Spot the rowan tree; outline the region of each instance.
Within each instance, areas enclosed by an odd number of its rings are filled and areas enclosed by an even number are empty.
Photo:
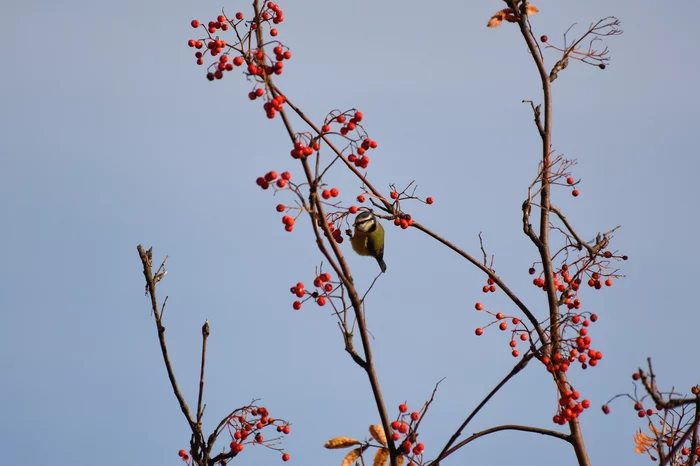
[[[250,117],[266,117],[289,137],[289,152],[272,158],[269,172],[250,175],[259,189],[279,196],[271,205],[280,217],[280,235],[301,233],[316,244],[321,259],[299,258],[299,275],[284,292],[290,293],[290,312],[306,312],[310,308],[322,308],[335,316],[346,353],[364,373],[375,402],[379,423],[371,423],[366,440],[359,431],[332,438],[324,445],[330,449],[349,449],[337,460],[344,465],[373,461],[375,465],[389,464],[435,465],[447,463],[451,455],[480,437],[508,430],[544,435],[569,444],[579,466],[590,465],[580,420],[594,404],[576,386],[580,377],[596,377],[594,368],[605,360],[594,339],[599,314],[586,304],[590,294],[614,292],[614,283],[625,276],[621,266],[629,258],[614,241],[615,225],[579,228],[559,206],[562,196],[579,197],[587,188],[576,172],[577,161],[554,148],[554,85],[579,66],[592,66],[603,72],[610,62],[608,40],[622,33],[618,18],[607,16],[583,28],[570,28],[549,36],[536,33],[537,6],[526,0],[506,0],[501,10],[494,0],[494,15],[484,20],[488,28],[516,28],[525,47],[490,53],[529,53],[533,64],[530,70],[513,70],[513,77],[522,72],[536,73],[542,88],[526,90],[531,96],[521,102],[532,111],[532,130],[539,138],[536,174],[520,200],[522,232],[531,242],[533,261],[522,266],[522,278],[541,291],[539,303],[526,303],[496,271],[496,258],[487,251],[488,238],[481,235],[467,247],[422,223],[414,211],[417,205],[442,202],[417,188],[419,180],[398,180],[383,187],[374,182],[368,169],[376,163],[387,163],[381,154],[381,136],[372,132],[371,117],[358,108],[334,109],[331,101],[326,117],[317,122],[303,111],[304,97],[285,92],[284,75],[294,71],[293,51],[279,27],[285,20],[284,9],[294,6],[254,0],[251,9],[230,14],[225,11],[206,21],[192,20],[193,35],[188,44],[208,81],[237,80],[232,85],[245,98],[259,103],[261,112]],[[373,311],[368,297],[383,276],[380,272],[368,287],[360,287],[346,258],[353,217],[360,211],[371,211],[388,226],[401,230],[415,230],[448,249],[483,273],[483,282],[477,285],[484,298],[472,303],[475,324],[471,338],[500,338],[515,364],[483,400],[478,400],[444,444],[432,446],[433,456],[424,455],[425,446],[419,439],[421,424],[439,393],[439,381],[434,381],[430,397],[419,404],[385,399],[372,351],[373,345],[367,315]],[[191,412],[178,388],[165,344],[162,305],[156,298],[156,284],[165,277],[165,261],[154,271],[152,250],[138,247],[166,367],[176,397],[192,431],[189,449],[178,452],[185,463],[201,465],[227,464],[250,443],[262,444],[281,453],[283,462],[291,458],[278,441],[291,431],[288,422],[271,417],[267,409],[252,403],[225,415],[209,437],[202,429],[204,374],[209,323],[204,323],[199,391],[196,413]],[[638,416],[649,423],[652,437],[640,432],[636,438],[639,452],[647,453],[661,464],[688,465],[697,463],[700,396],[696,385],[687,399],[658,389],[650,361],[648,370],[635,371],[633,378],[644,390],[631,396]],[[556,392],[551,408],[551,426],[499,424],[467,436],[470,423],[499,390],[528,366],[542,365]],[[349,177],[355,181],[356,192],[340,192],[336,180]],[[491,307],[490,297],[499,292],[510,300],[509,308]],[[225,432],[231,441],[218,450],[213,447]],[[653,401],[654,409],[642,403],[648,398]]]

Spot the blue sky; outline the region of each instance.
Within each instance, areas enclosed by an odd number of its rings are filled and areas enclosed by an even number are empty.
[[[272,415],[294,423],[285,444],[296,464],[339,464],[342,455],[320,447],[335,435],[365,437],[368,424],[378,422],[366,378],[346,355],[332,315],[312,305],[294,313],[288,288],[298,281],[310,282],[320,258],[306,224],[286,234],[273,206],[290,198],[260,191],[253,181],[269,170],[297,172],[280,119],[268,121],[243,76],[231,73],[221,82],[208,83],[186,43],[193,35],[190,19],[211,20],[220,12],[250,11],[247,3],[175,1],[122,3],[25,1],[3,4],[0,19],[0,45],[5,66],[0,76],[0,188],[3,229],[0,256],[0,442],[6,464],[175,464],[190,435],[165,377],[135,245],[153,246],[157,259],[169,254],[169,274],[158,290],[169,298],[165,324],[172,357],[185,397],[195,404],[201,323],[211,320],[206,422],[209,427],[231,409],[259,397]],[[536,253],[520,229],[520,207],[537,167],[538,137],[523,99],[539,100],[537,74],[515,26],[489,30],[484,25],[502,2],[355,2],[279,2],[286,15],[278,36],[294,53],[277,83],[317,123],[332,109],[357,107],[365,113],[365,127],[380,146],[372,155],[369,178],[382,189],[416,180],[420,196],[434,196],[434,206],[407,206],[416,219],[477,255],[480,230],[500,276],[534,309],[543,313],[544,302],[526,273]],[[649,3],[592,1],[539,3],[533,29],[556,42],[574,21],[577,32],[602,16],[617,15],[625,34],[608,41],[613,61],[605,71],[573,62],[554,84],[554,148],[579,162],[574,175],[583,180],[577,200],[562,188],[553,197],[586,239],[619,224],[613,246],[631,257],[622,270],[628,277],[599,293],[586,294],[584,308],[601,316],[592,329],[593,345],[606,355],[596,369],[571,372],[572,383],[597,407],[615,394],[632,390],[630,374],[651,355],[663,386],[685,391],[696,382],[697,306],[693,305],[698,197],[694,181],[700,168],[694,136],[700,122],[697,87],[699,35],[689,1]],[[475,300],[508,314],[516,312],[500,292],[485,299],[480,289],[485,279],[473,267],[417,231],[387,227],[387,271],[369,297],[367,313],[386,404],[419,407],[438,380],[445,377],[420,437],[432,459],[465,415],[513,367],[506,335],[492,331],[477,340],[472,330],[488,322],[473,310]],[[550,427],[556,404],[554,388],[543,369],[534,364],[496,397],[467,431],[472,432],[505,422]],[[631,406],[620,402],[608,418],[594,407],[581,420],[593,464],[644,464],[650,460],[634,454],[632,436],[639,423]],[[539,436],[504,433],[480,439],[454,457],[452,463],[504,465],[542,454],[560,466],[575,464],[569,447]],[[360,287],[366,287],[377,269],[373,260],[347,255]],[[348,203],[360,192],[358,183],[338,169],[330,174]],[[278,461],[277,454],[250,447],[241,458],[253,466]]]

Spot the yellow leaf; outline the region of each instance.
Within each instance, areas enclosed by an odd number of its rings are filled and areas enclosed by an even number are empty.
[[[343,460],[341,464],[341,466],[351,466],[353,462],[355,462],[360,456],[363,450],[363,448],[358,448],[349,452]]]
[[[374,424],[369,427],[369,431],[371,436],[377,441],[381,444],[385,446],[387,445],[387,441],[385,433],[383,428],[381,424]]]
[[[373,466],[384,466],[387,462],[390,456],[390,453],[388,449],[384,448],[380,449],[379,449],[375,455]]]
[[[351,446],[361,444],[358,440],[347,437],[337,437],[330,440],[325,443],[324,447],[328,449],[335,449],[346,448]]]
[[[526,8],[526,11],[527,15],[532,16],[536,14],[539,10],[534,5],[530,4],[528,4]]]

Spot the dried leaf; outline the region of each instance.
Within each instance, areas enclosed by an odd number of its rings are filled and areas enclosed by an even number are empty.
[[[536,14],[539,10],[532,4],[528,4],[526,8],[527,15],[532,16]]]
[[[643,433],[641,429],[634,435],[634,441],[636,445],[635,452],[641,454],[645,453],[656,444],[656,440],[650,437]]]
[[[402,455],[397,458],[397,460],[398,466],[402,466],[404,462],[404,456]]]
[[[346,448],[351,446],[361,444],[358,440],[352,438],[346,437],[335,437],[325,443],[324,447],[328,449],[335,449]]]
[[[387,462],[390,456],[390,453],[388,449],[384,448],[380,449],[379,449],[375,455],[373,466],[384,466]]]
[[[492,28],[500,26],[503,20],[509,15],[517,15],[516,11],[510,8],[505,9],[501,10],[494,15],[492,17],[487,24],[487,28],[488,27]]]
[[[363,450],[363,448],[358,448],[349,452],[343,460],[341,464],[341,466],[351,466],[360,456]]]
[[[492,17],[487,23],[487,27],[492,28],[494,28],[500,26],[502,22],[505,15],[501,15],[498,13]]]
[[[661,435],[661,434],[655,427],[651,421],[649,424],[649,427],[652,433],[653,433],[657,436]]]
[[[383,428],[381,424],[376,424],[369,426],[369,431],[371,436],[377,441],[381,444],[385,446],[387,445],[387,441],[385,433]]]
[[[514,23],[519,21],[520,19],[520,17],[515,15],[506,15],[505,18],[505,20],[511,23]]]

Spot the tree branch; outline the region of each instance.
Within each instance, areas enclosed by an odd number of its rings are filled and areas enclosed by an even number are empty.
[[[511,430],[535,433],[546,436],[550,436],[570,443],[571,439],[570,436],[556,431],[535,427],[519,425],[501,425],[484,430],[473,434],[469,437],[460,442],[450,449],[444,457],[448,456],[464,446],[481,437],[494,433],[507,430]],[[430,466],[436,465],[437,464],[431,461]]]
[[[509,373],[479,404],[466,419],[451,437],[435,460],[431,462],[431,466],[438,466],[442,460],[446,458],[450,454],[458,448],[451,449],[451,447],[469,423],[486,404],[507,382],[524,369],[530,360],[535,356],[531,353],[527,353],[512,369]]]

